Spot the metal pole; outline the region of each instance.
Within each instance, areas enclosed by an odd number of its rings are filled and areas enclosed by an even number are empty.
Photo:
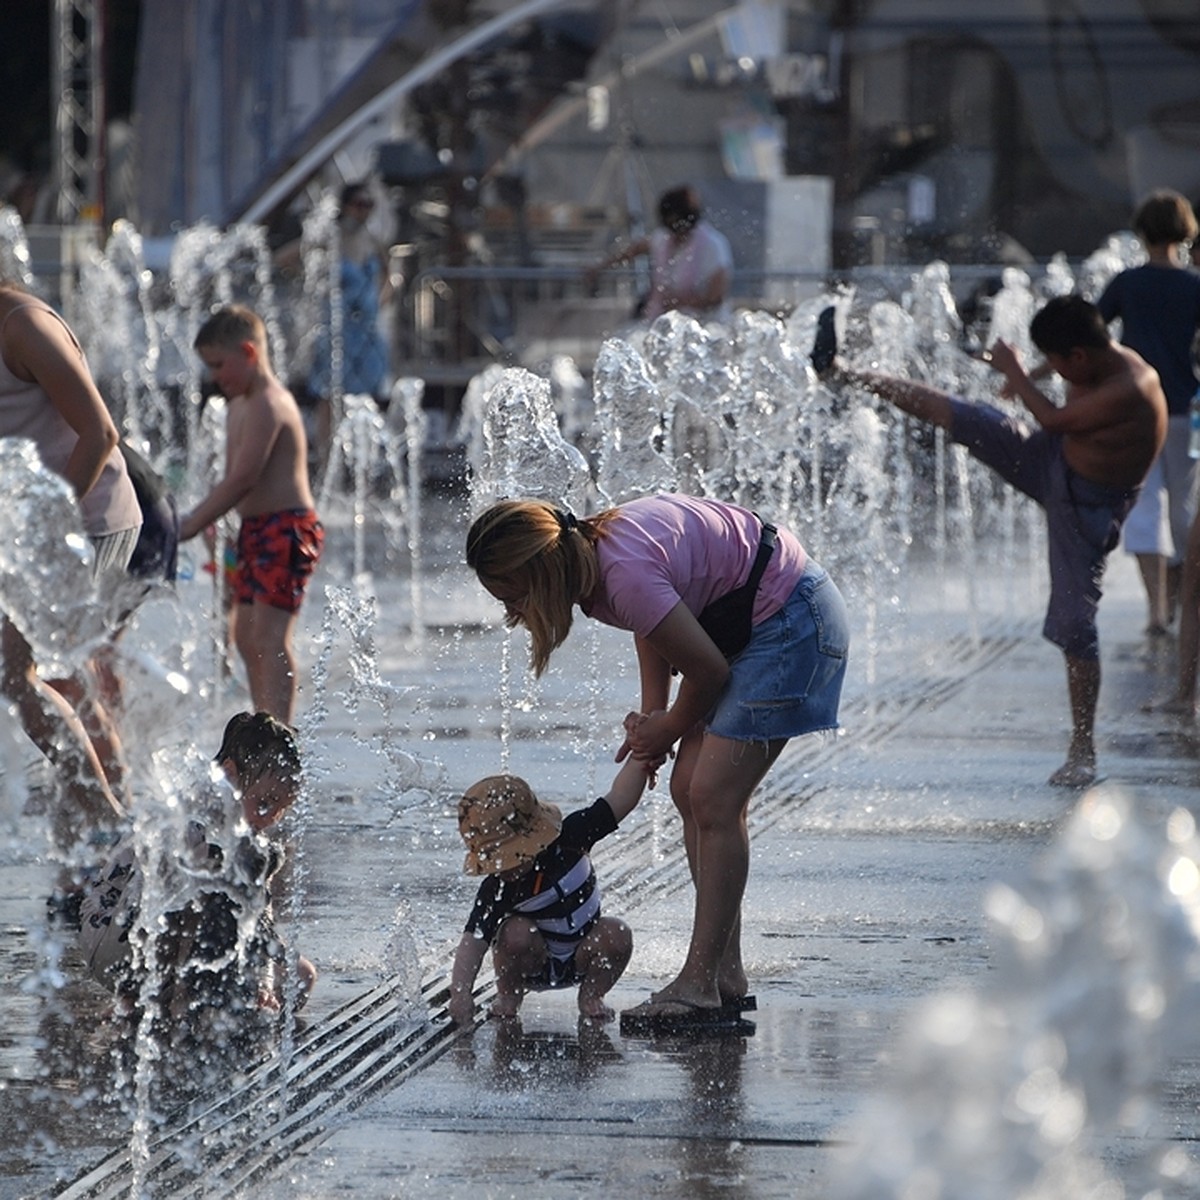
[[[101,68],[103,0],[54,0],[53,71],[58,192],[56,214],[61,224],[75,224],[82,216],[98,218],[103,192],[98,177],[103,167],[103,148],[100,134],[104,107],[104,88]]]
[[[438,74],[453,62],[520,22],[563,5],[568,0],[526,0],[509,11],[497,15],[450,44],[436,51],[414,68],[377,95],[323,138],[242,212],[236,219],[248,223],[259,222],[300,183],[338,151],[360,128],[384,112],[415,87]]]

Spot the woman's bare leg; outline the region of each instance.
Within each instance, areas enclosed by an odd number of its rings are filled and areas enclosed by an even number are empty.
[[[91,832],[116,826],[124,812],[105,779],[104,772],[79,717],[61,695],[39,678],[30,645],[11,621],[3,617],[0,641],[3,653],[2,691],[16,706],[25,732],[57,769],[68,805],[55,818],[55,839],[62,851],[69,851]]]
[[[721,1004],[723,983],[745,990],[740,943],[740,909],[749,870],[748,803],[753,792],[786,743],[785,738],[766,745],[736,741],[705,734],[687,784],[687,817],[694,826],[690,836],[694,851],[695,904],[692,933],[685,963],[674,980],[654,995],[654,1007],[675,1000],[694,1005],[714,1007]]]

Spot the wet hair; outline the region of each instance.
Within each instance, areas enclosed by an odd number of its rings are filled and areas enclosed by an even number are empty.
[[[1159,189],[1149,194],[1136,209],[1132,219],[1133,229],[1147,245],[1172,245],[1194,240],[1200,230],[1193,208],[1183,195],[1171,189]]]
[[[616,514],[614,509],[580,521],[561,507],[544,500],[505,500],[492,505],[473,522],[466,540],[466,563],[487,588],[509,588],[521,592],[523,613],[511,613],[506,620],[510,628],[523,623],[531,633],[531,664],[538,677],[544,672],[552,652],[566,639],[572,625],[574,605],[591,594],[599,581],[599,567],[594,548],[604,525]]]
[[[702,208],[698,193],[692,186],[681,186],[669,190],[662,195],[659,202],[659,213],[662,224],[673,231],[681,232],[692,229],[701,218]]]
[[[217,763],[232,761],[237,771],[239,783],[244,787],[269,774],[297,784],[301,777],[302,764],[294,730],[268,713],[260,711],[255,713],[241,712],[230,719],[225,728],[221,744],[214,758]]]
[[[1103,317],[1098,309],[1078,293],[1052,298],[1033,317],[1029,328],[1031,339],[1043,354],[1067,355],[1076,348],[1101,349],[1109,345],[1111,340]]]
[[[230,305],[214,310],[201,326],[194,339],[193,348],[198,350],[208,347],[227,349],[235,349],[248,341],[253,342],[265,356],[267,345],[266,327],[257,313],[244,305]]]

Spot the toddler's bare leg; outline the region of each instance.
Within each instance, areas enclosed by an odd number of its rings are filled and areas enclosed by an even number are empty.
[[[525,978],[537,973],[546,962],[546,950],[544,941],[534,922],[522,917],[509,917],[502,925],[493,944],[493,964],[497,987],[497,996],[490,1009],[490,1015],[497,1018],[513,1018],[517,1016],[526,990]]]
[[[604,998],[624,972],[632,954],[633,940],[628,926],[617,918],[601,917],[585,937],[576,953],[575,961],[582,978],[578,993],[578,1008],[582,1015],[593,1020],[608,1021],[614,1019],[614,1011],[604,1003]]]

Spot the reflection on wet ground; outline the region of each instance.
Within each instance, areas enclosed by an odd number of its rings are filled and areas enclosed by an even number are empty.
[[[364,712],[332,718],[321,750],[328,774],[298,834],[306,883],[294,938],[323,976],[279,1067],[241,1060],[204,1099],[185,1094],[193,1063],[161,1064],[177,1093],[160,1092],[139,1135],[127,1100],[111,1097],[119,1044],[110,995],[83,981],[75,953],[49,938],[43,907],[53,874],[14,835],[0,869],[0,970],[13,984],[0,1000],[0,1195],[127,1196],[135,1180],[146,1195],[535,1197],[611,1195],[828,1198],[829,1164],[847,1138],[847,1122],[888,1073],[896,1033],[918,997],[989,973],[993,953],[981,910],[985,884],[1017,875],[1060,826],[1074,798],[1041,785],[1061,756],[1065,702],[1058,658],[1038,637],[1037,620],[1004,615],[973,642],[946,624],[892,629],[897,675],[851,698],[844,738],[789,754],[754,807],[751,882],[746,904],[746,954],[759,1007],[747,1038],[640,1040],[576,1019],[571,996],[530,997],[518,1023],[482,1020],[473,1032],[451,1032],[442,1015],[446,969],[472,893],[445,793],[399,796],[382,790]],[[634,962],[611,999],[630,1008],[679,964],[690,916],[690,893],[666,795],[654,793],[596,860],[609,911],[627,918],[635,932]],[[440,757],[450,788],[493,770],[501,747],[496,719],[471,707],[480,685],[475,662],[498,652],[499,637],[477,627],[469,655],[453,630],[418,653],[381,637],[380,670],[421,695],[399,736],[403,745]],[[1102,764],[1111,777],[1145,789],[1145,806],[1159,812],[1192,800],[1199,771],[1191,735],[1140,712],[1167,680],[1127,636],[1109,656],[1100,724]],[[580,747],[575,731],[586,727],[572,679],[596,676],[597,646],[582,640],[529,706],[515,712],[512,767],[540,781],[546,798],[573,808],[604,787],[610,749],[602,729]],[[1193,1131],[1195,1064],[1183,1060],[1164,1084],[1173,1129]],[[1130,575],[1109,599],[1107,629],[1136,628],[1140,600]],[[594,710],[620,712],[635,681],[614,671]]]

